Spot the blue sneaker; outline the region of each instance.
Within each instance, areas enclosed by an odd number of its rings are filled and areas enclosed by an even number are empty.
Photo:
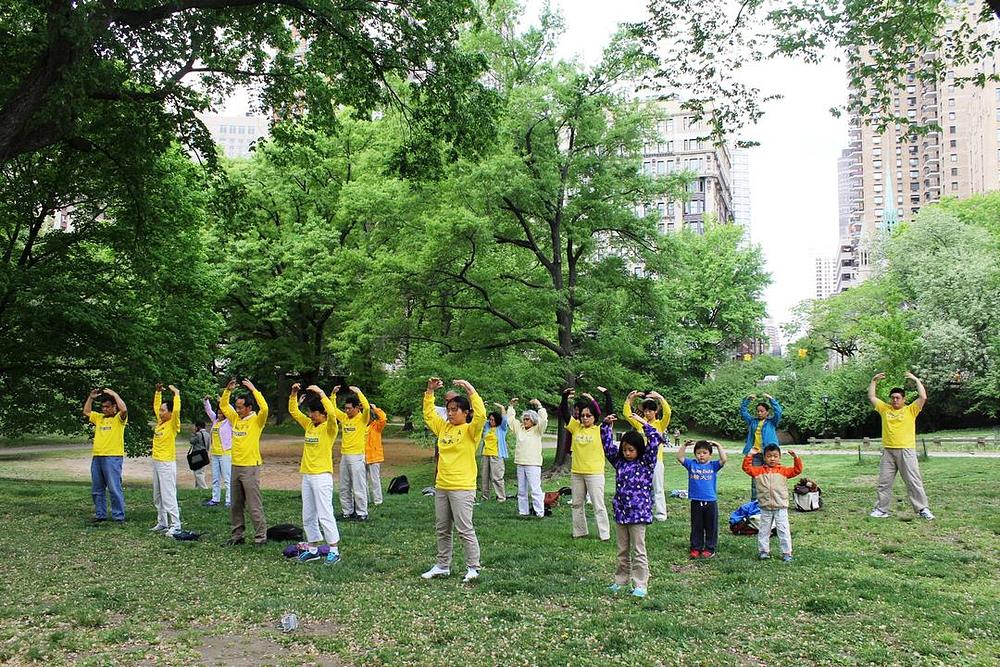
[[[317,548],[313,547],[306,551],[305,551],[298,556],[297,561],[300,563],[304,563],[313,561],[317,561],[323,559],[323,557],[319,552]]]
[[[622,586],[616,583],[614,583],[609,586],[608,587],[608,591],[609,591],[613,593],[617,593],[621,590]]]
[[[632,593],[633,597],[642,598],[646,597],[646,590],[642,588],[638,588],[633,589]]]
[[[790,562],[794,559],[793,558],[791,554],[784,554],[782,557],[782,561],[786,562]]]
[[[759,560],[766,560],[770,558],[770,554],[767,552],[760,552],[759,555]]]
[[[327,554],[324,564],[327,565],[333,565],[339,563],[341,559],[338,553],[331,551]]]

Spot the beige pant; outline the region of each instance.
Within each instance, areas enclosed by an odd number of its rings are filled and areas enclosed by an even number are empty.
[[[498,500],[505,500],[504,475],[505,470],[504,461],[500,456],[482,456],[480,470],[480,483],[482,496],[486,500],[490,500],[490,486],[492,486],[495,495]]]
[[[254,542],[259,543],[265,543],[267,539],[266,535],[267,527],[260,490],[260,466],[234,466],[232,468],[232,495],[230,513],[233,539],[240,539],[244,537],[245,524],[244,511],[245,507],[249,509],[254,527]]]
[[[629,525],[616,525],[616,530],[618,549],[617,569],[615,575],[615,583],[623,587],[630,579],[634,588],[646,590],[649,577],[649,569],[645,541],[646,524],[631,524]]]
[[[368,514],[368,497],[367,474],[364,454],[353,454],[351,455],[342,455],[339,466],[340,499],[343,515],[347,517],[353,514],[365,518]]]
[[[884,512],[889,512],[892,504],[892,490],[897,471],[903,480],[907,490],[907,494],[914,511],[918,512],[928,507],[928,501],[924,490],[916,453],[913,448],[883,448],[878,479],[876,508]]]
[[[604,496],[605,478],[603,474],[586,475],[572,472],[571,478],[572,502],[572,521],[573,537],[581,537],[589,534],[584,504],[588,495],[592,499],[595,519],[597,526],[599,538],[604,541],[610,539],[610,524]]]
[[[435,505],[437,545],[437,565],[441,568],[450,569],[453,551],[452,528],[456,529],[462,542],[466,567],[479,569],[480,565],[480,548],[473,524],[473,508],[476,490],[443,490],[435,487]]]

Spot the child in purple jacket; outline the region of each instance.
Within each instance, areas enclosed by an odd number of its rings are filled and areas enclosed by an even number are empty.
[[[616,419],[614,415],[608,415],[601,428],[602,442],[606,458],[616,470],[616,489],[612,504],[616,526],[618,549],[618,559],[614,582],[609,588],[613,592],[617,592],[631,580],[633,586],[632,595],[642,598],[646,596],[649,570],[645,541],[646,526],[652,523],[652,497],[653,479],[658,450],[662,445],[662,437],[655,429],[637,415],[632,416],[642,424],[646,439],[637,431],[631,430],[622,434],[620,448],[614,441],[612,425]]]

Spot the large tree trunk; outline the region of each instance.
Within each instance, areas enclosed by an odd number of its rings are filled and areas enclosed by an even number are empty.
[[[572,456],[569,446],[569,435],[566,431],[562,416],[558,414],[557,446],[555,459],[552,468],[545,473],[547,478],[570,473],[572,464]],[[572,339],[572,333],[573,311],[568,307],[557,309],[557,317],[560,347],[563,351],[563,359],[570,360],[573,352]],[[563,384],[560,390],[570,387],[575,388],[576,377],[571,365],[567,368]]]

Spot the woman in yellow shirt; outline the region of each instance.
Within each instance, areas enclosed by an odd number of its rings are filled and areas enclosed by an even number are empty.
[[[172,536],[181,530],[181,523],[176,488],[176,438],[180,430],[180,404],[179,390],[173,385],[168,386],[173,395],[172,405],[161,401],[162,384],[157,384],[153,401],[153,409],[157,419],[152,442],[153,486],[153,499],[157,512],[157,524],[149,530],[159,532]]]
[[[599,538],[603,541],[610,540],[610,523],[605,501],[605,459],[598,419],[600,415],[596,402],[590,394],[581,394],[589,401],[579,407],[579,418],[570,416],[567,403],[574,398],[575,392],[571,388],[564,391],[560,411],[567,422],[566,429],[572,436],[572,456],[571,479],[572,534],[574,538],[587,536],[589,532],[584,506],[587,496],[591,498]],[[605,400],[610,403],[610,395],[605,390]]]
[[[437,547],[437,562],[431,569],[421,575],[424,579],[449,576],[452,556],[452,528],[456,529],[462,542],[467,569],[463,582],[468,583],[478,578],[480,565],[480,548],[473,524],[473,506],[475,501],[477,470],[475,456],[486,420],[486,408],[481,398],[471,384],[463,380],[455,380],[454,384],[466,391],[467,396],[457,395],[448,400],[446,407],[447,419],[442,419],[435,410],[434,391],[444,386],[440,378],[432,377],[428,380],[423,399],[423,414],[428,427],[437,437],[438,460],[435,484],[435,504]]]

